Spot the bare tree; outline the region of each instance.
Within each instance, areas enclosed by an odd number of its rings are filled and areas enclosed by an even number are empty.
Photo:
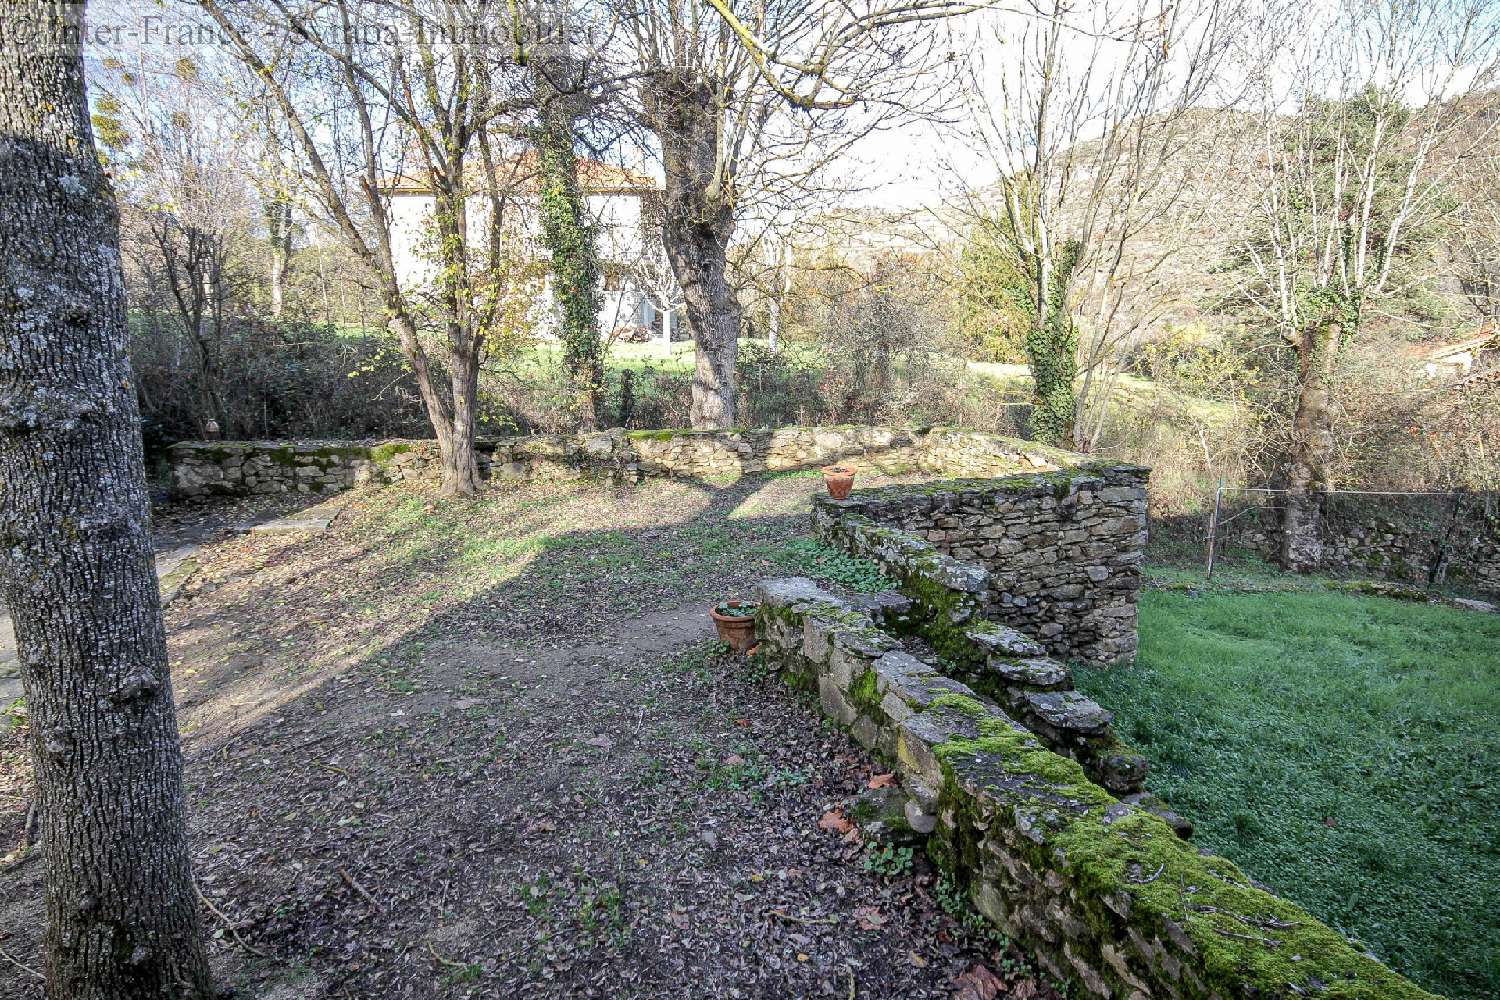
[[[504,321],[513,262],[506,258],[514,243],[505,234],[507,211],[514,208],[513,186],[496,137],[522,127],[513,117],[525,106],[517,49],[503,43],[518,34],[519,24],[507,12],[459,0],[422,0],[355,3],[350,0],[268,0],[232,5],[215,0],[198,0],[283,116],[296,142],[320,206],[336,224],[343,239],[375,279],[388,322],[408,360],[438,439],[446,495],[472,495],[480,488],[474,438],[479,369],[490,336]],[[434,196],[434,279],[430,290],[404,286],[397,270],[389,198],[390,183],[409,159]],[[279,70],[283,59],[305,59],[307,72],[318,73],[322,88],[294,88]],[[429,318],[444,348],[440,367],[432,358],[422,332]],[[348,158],[353,178],[339,172]]]
[[[996,189],[961,191],[957,214],[969,221],[972,238],[989,247],[1001,265],[995,272],[997,301],[1008,301],[1022,329],[1034,387],[1033,431],[1041,438],[1090,450],[1100,437],[1119,349],[1152,319],[1169,298],[1160,274],[1168,258],[1184,250],[1206,203],[1185,196],[1200,179],[1182,164],[1212,162],[1224,117],[1196,110],[1205,103],[1228,104],[1234,95],[1215,90],[1241,23],[1237,6],[1224,0],[1142,0],[1082,6],[1063,0],[1041,0],[1030,13],[996,12],[984,18],[967,91],[972,112],[969,145],[1001,175]],[[998,60],[984,58],[986,49],[1001,53]]]
[[[150,283],[160,289],[177,316],[195,361],[200,431],[212,424],[228,432],[229,424],[223,398],[221,362],[226,316],[250,235],[248,170],[239,155],[245,136],[235,117],[227,114],[193,60],[184,56],[165,66],[143,60],[129,68],[112,60],[98,77],[104,92],[94,105],[125,207],[123,250]]]
[[[1282,56],[1280,73],[1265,77],[1260,110],[1261,151],[1268,167],[1244,249],[1250,275],[1249,298],[1298,358],[1280,556],[1287,569],[1315,568],[1321,557],[1320,517],[1323,494],[1330,489],[1340,357],[1368,319],[1401,294],[1414,272],[1407,267],[1418,244],[1432,238],[1431,226],[1451,208],[1444,194],[1454,166],[1466,158],[1458,147],[1439,158],[1433,154],[1443,146],[1474,148],[1494,134],[1493,92],[1500,64],[1500,9],[1488,0],[1438,0],[1417,5],[1397,0],[1344,0],[1330,8],[1308,8],[1302,21],[1281,25],[1289,43]]]
[[[923,0],[891,3],[787,0],[715,0],[708,5],[667,0],[609,0],[626,41],[618,75],[634,82],[637,119],[656,139],[664,168],[663,241],[682,295],[686,321],[697,348],[691,419],[694,427],[723,428],[735,423],[735,366],[742,315],[730,272],[730,245],[749,210],[783,201],[864,135],[908,114],[925,113],[942,104],[946,47],[928,22],[982,6]]]
[[[165,997],[206,999],[213,996],[190,867],[177,724],[152,548],[149,509],[132,375],[126,352],[126,319],[117,212],[96,152],[84,89],[81,45],[83,4],[24,0],[7,12],[32,29],[0,34],[0,268],[0,478],[6,497],[0,508],[0,592],[13,615],[27,701],[46,879],[45,987],[50,1000],[128,1000]]]

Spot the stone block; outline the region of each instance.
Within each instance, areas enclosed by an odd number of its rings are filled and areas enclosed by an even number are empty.
[[[1034,657],[1023,659],[1013,659],[992,655],[981,672],[981,676],[993,676],[1005,685],[1047,691],[1068,689],[1072,687],[1072,677],[1067,667],[1055,660],[1043,657]]]
[[[1114,715],[1091,699],[1076,691],[1044,692],[1026,691],[1021,698],[1023,710],[1050,729],[1063,734],[1079,736],[1099,736],[1106,732]]]

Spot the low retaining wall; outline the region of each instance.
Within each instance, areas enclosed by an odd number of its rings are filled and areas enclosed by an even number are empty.
[[[977,613],[1035,636],[1053,655],[1111,663],[1134,657],[1137,643],[1137,599],[1146,539],[1146,468],[1130,465],[1082,464],[1051,473],[1014,475],[990,480],[958,480],[855,491],[846,501],[817,497],[813,509],[814,532],[825,541],[876,561],[914,597],[956,616]]]
[[[992,476],[1027,470],[1062,468],[1082,460],[1077,454],[987,433],[939,428],[911,430],[876,426],[837,426],[717,431],[611,431],[567,436],[545,435],[482,440],[476,444],[481,475],[493,479],[534,480],[594,478],[635,483],[647,477],[713,478],[809,468],[847,460],[888,473],[924,471]],[[364,481],[437,480],[442,474],[436,441],[367,442],[181,442],[169,449],[174,492],[181,497],[291,492],[322,493],[344,489]]]
[[[763,581],[758,589],[757,656],[791,682],[817,692],[824,711],[894,768],[908,797],[906,817],[917,833],[931,832],[927,853],[961,882],[977,910],[1030,951],[1052,975],[1081,984],[1086,996],[1105,998],[1337,998],[1432,1000],[1431,995],[1386,968],[1300,908],[1260,889],[1228,860],[1199,853],[1158,816],[1113,796],[1090,780],[1078,763],[1053,752],[988,698],[908,653],[870,614],[800,578]],[[902,614],[900,599],[870,601],[880,616]]]
[[[1336,496],[1328,501],[1321,532],[1323,547],[1317,569],[1327,573],[1403,581],[1425,586],[1434,575],[1438,583],[1464,584],[1493,593],[1500,593],[1500,520],[1486,513],[1484,496],[1468,498],[1456,523],[1450,523],[1452,500],[1441,500],[1444,509],[1425,517],[1407,511],[1396,514],[1379,511],[1379,500],[1354,502]],[[1279,556],[1281,533],[1277,509],[1245,512],[1220,533],[1223,545],[1245,547],[1272,561]]]

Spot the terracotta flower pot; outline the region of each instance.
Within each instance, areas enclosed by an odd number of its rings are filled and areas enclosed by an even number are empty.
[[[735,653],[745,653],[754,643],[754,634],[755,612],[758,608],[758,604],[750,601],[727,600],[709,609],[720,639],[728,644]]]
[[[828,491],[832,498],[838,500],[846,499],[851,491],[856,471],[853,467],[837,466],[830,466],[822,469]]]

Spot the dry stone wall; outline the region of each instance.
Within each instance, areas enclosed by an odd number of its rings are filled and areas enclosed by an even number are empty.
[[[1330,574],[1393,580],[1425,585],[1431,581],[1465,585],[1492,593],[1500,593],[1500,519],[1486,511],[1485,497],[1475,496],[1466,500],[1457,519],[1445,508],[1435,516],[1417,517],[1406,511],[1383,512],[1367,502],[1345,510],[1330,500],[1322,528],[1322,553],[1317,569]],[[1272,561],[1279,555],[1281,532],[1276,509],[1247,511],[1221,531],[1222,546],[1247,548]],[[1491,496],[1488,506],[1499,506]]]
[[[1198,852],[1156,814],[1117,798],[1092,780],[1078,762],[1049,751],[1043,741],[985,695],[908,652],[880,620],[903,613],[903,598],[885,595],[860,607],[820,589],[809,579],[763,580],[758,589],[757,657],[791,683],[816,692],[823,710],[895,769],[907,798],[904,813],[912,832],[928,835],[927,854],[959,881],[977,910],[1031,952],[1051,974],[1079,985],[1079,995],[1096,998],[1230,1000],[1318,997],[1337,1000],[1433,1000],[1430,996],[1294,905],[1264,891],[1229,861]]]
[[[1136,605],[1146,538],[1146,469],[1138,466],[1082,464],[1055,472],[1006,476],[989,480],[958,480],[856,491],[845,501],[820,496],[814,501],[813,530],[823,540],[879,561],[890,576],[905,580],[906,590],[935,604],[972,602],[974,612],[1033,635],[1054,655],[1112,663],[1133,658],[1136,648]],[[900,531],[902,539],[878,528]]]
[[[499,480],[564,480],[588,478],[634,483],[648,477],[716,478],[808,468],[845,460],[889,473],[924,471],[992,476],[1027,470],[1060,468],[1080,460],[1076,455],[1037,444],[979,432],[948,429],[905,429],[876,426],[834,426],[716,431],[611,431],[574,435],[540,435],[482,440],[476,444],[481,476]],[[436,441],[395,440],[377,443],[321,442],[182,442],[170,448],[174,492],[181,497],[289,492],[316,493],[337,491],[364,481],[438,480],[441,470]]]

